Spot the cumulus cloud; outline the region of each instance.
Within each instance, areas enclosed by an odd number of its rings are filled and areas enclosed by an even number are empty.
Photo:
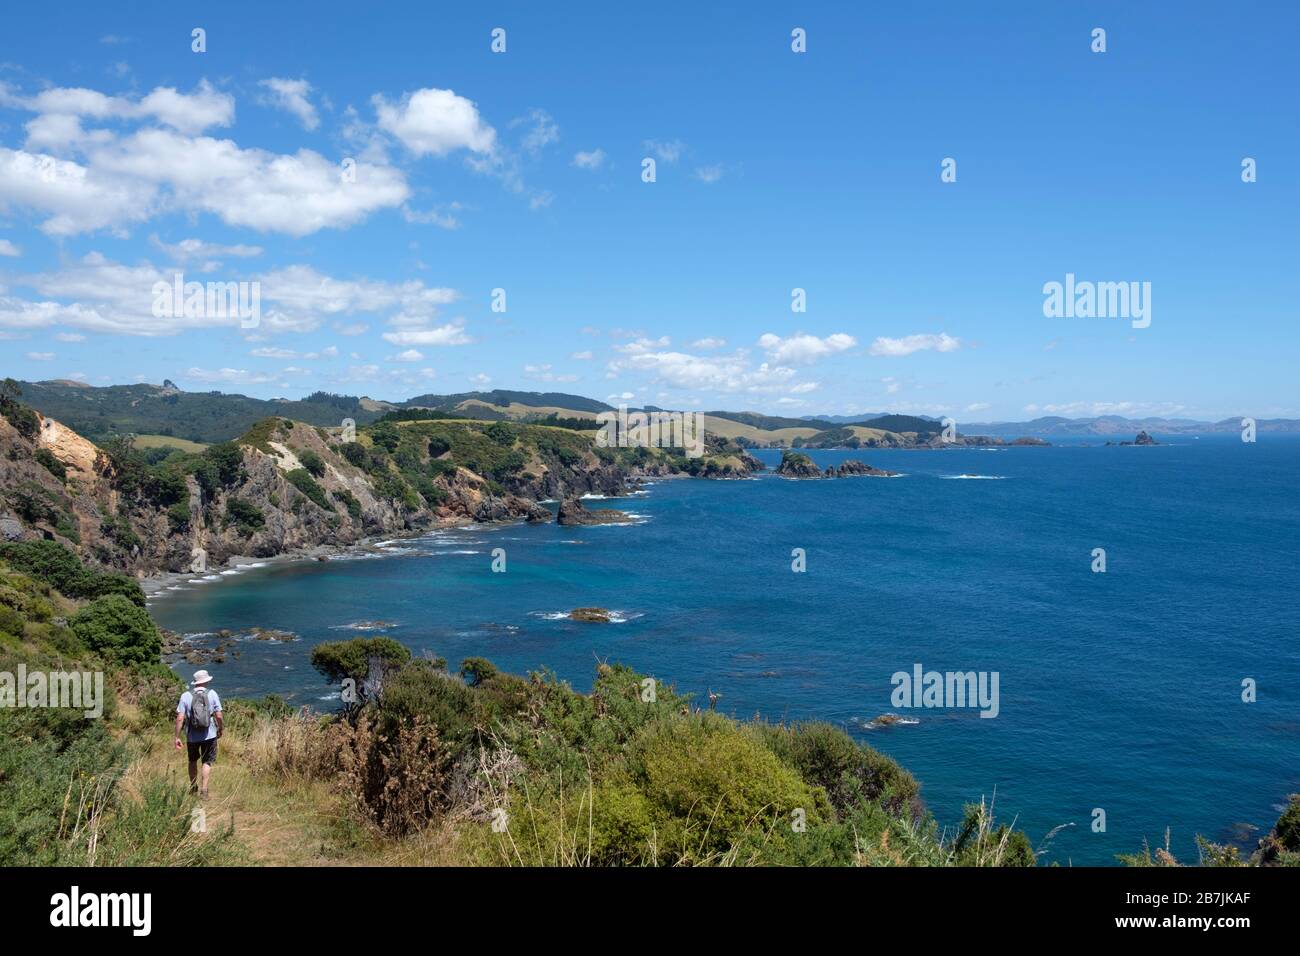
[[[268,91],[264,99],[267,104],[286,111],[295,116],[306,130],[311,131],[318,127],[319,119],[315,107],[309,99],[313,87],[304,79],[290,79],[273,77],[260,81],[259,85]]]
[[[958,350],[961,346],[960,340],[945,333],[937,334],[917,334],[899,338],[877,337],[869,349],[872,356],[898,357],[906,356],[918,351],[927,351],[950,352]]]
[[[426,88],[404,94],[399,102],[391,103],[379,93],[372,97],[379,127],[394,137],[416,155],[443,156],[457,149],[467,149],[475,153],[491,153],[496,141],[495,130],[482,120],[475,103],[446,89]]]
[[[77,129],[83,119],[99,121],[153,121],[187,134],[195,134],[214,126],[230,127],[235,115],[235,98],[213,88],[208,81],[202,80],[192,93],[182,93],[171,87],[158,87],[140,99],[108,95],[86,88],[53,87],[30,96],[15,93],[7,87],[0,87],[0,105],[35,113],[42,117],[61,117],[65,120],[75,120]],[[47,126],[37,125],[37,134],[57,127],[71,131],[75,125],[55,122]]]
[[[21,252],[20,248],[10,241],[6,239],[0,239],[0,256],[15,257],[20,256]]]
[[[241,148],[231,140],[184,136],[168,130],[148,129],[88,149],[85,163],[0,147],[0,205],[28,208],[50,216],[40,226],[48,235],[67,236],[112,227],[114,231],[172,209],[211,213],[228,224],[301,237],[325,228],[349,227],[378,209],[400,206],[411,195],[403,173],[389,166],[357,163],[355,181],[346,183],[337,165],[309,149],[290,155]]]
[[[842,333],[833,334],[824,338],[802,333],[784,338],[768,332],[759,338],[759,344],[774,361],[801,364],[810,364],[826,356],[844,351],[857,345],[856,339],[852,336]]]
[[[164,212],[211,213],[229,225],[303,236],[325,228],[346,228],[380,209],[403,205],[410,193],[404,174],[382,159],[358,161],[354,176],[345,177],[337,164],[310,150],[280,154],[201,134],[210,127],[230,125],[234,117],[234,99],[205,83],[189,95],[162,86],[139,100],[110,96],[85,88],[55,88],[27,97],[0,85],[0,105],[38,113],[27,125],[28,139],[23,149],[0,147],[0,210],[25,209],[46,217],[40,226],[48,235],[68,236],[105,229],[121,235],[134,224]],[[133,131],[120,130],[128,122],[143,124]],[[83,123],[100,123],[99,129],[83,130]]]

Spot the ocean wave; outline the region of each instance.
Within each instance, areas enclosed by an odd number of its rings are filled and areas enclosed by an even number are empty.
[[[343,624],[330,626],[330,629],[341,630],[366,631],[381,630],[385,630],[401,626],[401,624],[379,620],[364,620]]]
[[[959,475],[939,476],[947,480],[1005,480],[1005,476],[972,474],[963,474]]]

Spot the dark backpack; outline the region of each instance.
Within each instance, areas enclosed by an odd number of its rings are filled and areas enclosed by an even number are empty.
[[[193,730],[207,731],[210,725],[211,715],[207,688],[200,687],[195,689],[192,695],[192,701],[189,709],[188,726]]]

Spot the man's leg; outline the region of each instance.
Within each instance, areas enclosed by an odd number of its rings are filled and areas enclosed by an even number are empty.
[[[209,778],[212,767],[212,763],[207,762],[202,763],[202,772],[200,790],[201,795],[206,797],[209,785]]]
[[[198,759],[189,759],[189,777],[192,791],[195,787],[198,774]],[[205,780],[206,778],[206,764],[205,766]]]

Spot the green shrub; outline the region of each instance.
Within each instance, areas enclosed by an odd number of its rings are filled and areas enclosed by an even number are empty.
[[[123,596],[115,594],[97,599],[82,609],[69,620],[69,626],[77,637],[87,646],[115,663],[126,665],[155,663],[161,652],[161,638],[156,627],[146,611]]]
[[[61,481],[66,481],[67,474],[65,464],[54,456],[52,452],[46,447],[39,447],[34,454],[35,460]]]
[[[226,524],[236,526],[242,534],[247,535],[254,533],[265,526],[265,517],[261,509],[252,503],[244,499],[232,496],[226,502]]]
[[[760,724],[756,729],[766,744],[784,763],[797,771],[807,784],[823,789],[837,814],[851,813],[862,802],[880,802],[893,813],[920,814],[919,787],[913,776],[891,759],[855,742],[849,735],[832,725],[821,723],[806,723],[789,726]]]
[[[299,452],[297,457],[305,469],[313,476],[318,478],[324,475],[326,467],[324,462],[317,453],[311,450],[304,450]]]
[[[1279,818],[1276,825],[1276,834],[1277,840],[1286,851],[1300,851],[1300,795],[1292,795],[1287,806]]]
[[[169,526],[172,533],[182,532],[189,529],[191,518],[190,508],[188,502],[172,504],[167,510]]]
[[[362,516],[362,508],[360,503],[356,497],[349,491],[345,489],[340,489],[330,492],[335,499],[343,503],[350,517],[354,520],[360,520]]]
[[[145,597],[137,582],[127,576],[109,572],[97,572],[86,568],[73,552],[55,542],[49,541],[0,543],[0,558],[13,568],[54,588],[68,597],[91,599],[113,594],[122,595],[143,609]]]
[[[323,509],[329,511],[334,510],[323,489],[311,476],[305,468],[290,470],[285,477],[294,487],[314,503]]]
[[[810,829],[825,820],[829,809],[824,793],[809,788],[798,775],[758,741],[727,719],[708,714],[696,714],[678,719],[658,721],[648,726],[633,744],[629,758],[629,774],[663,821],[664,849],[682,862],[714,862],[742,840],[780,825],[788,827],[795,809],[803,810]]]
[[[364,467],[367,460],[367,453],[365,447],[359,443],[354,441],[345,443],[340,446],[339,451],[346,460],[353,465],[359,468]]]

